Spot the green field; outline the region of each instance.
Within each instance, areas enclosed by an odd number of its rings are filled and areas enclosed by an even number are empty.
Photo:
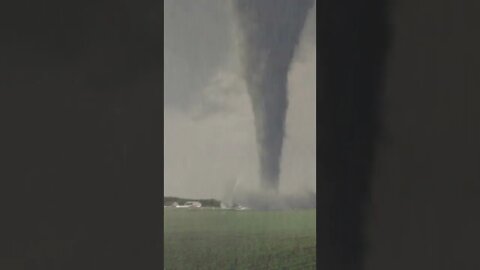
[[[164,254],[165,270],[226,269],[315,269],[316,264],[316,241],[315,210],[275,211],[244,211],[222,210],[188,209],[174,209],[164,208]]]

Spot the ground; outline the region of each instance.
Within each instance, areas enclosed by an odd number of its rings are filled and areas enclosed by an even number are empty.
[[[316,263],[316,241],[315,210],[263,211],[249,211],[193,209],[170,209],[166,208],[164,214],[164,254],[165,270],[226,269],[315,269]]]

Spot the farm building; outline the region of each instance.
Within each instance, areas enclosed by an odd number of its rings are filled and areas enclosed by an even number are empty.
[[[185,202],[184,206],[192,207],[197,208],[202,207],[202,204],[200,202],[196,201],[188,201],[186,202]]]

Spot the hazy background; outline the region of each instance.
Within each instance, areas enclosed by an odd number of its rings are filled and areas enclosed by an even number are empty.
[[[227,186],[239,178],[239,185],[247,189],[255,188],[258,183],[258,163],[252,111],[249,98],[239,71],[232,14],[228,0],[166,0],[164,5],[164,84],[165,109],[164,124],[164,189],[165,196],[204,197],[222,198]],[[312,7],[289,75],[289,107],[287,115],[286,134],[281,170],[280,187],[281,192],[291,192],[315,189],[315,97],[316,49],[315,8]]]

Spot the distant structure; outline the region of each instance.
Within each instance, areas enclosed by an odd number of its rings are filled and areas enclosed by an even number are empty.
[[[219,201],[218,202],[218,206],[217,203],[213,204],[212,201],[214,200],[204,200],[205,204],[201,204],[203,203],[199,201],[180,201],[180,203],[176,201],[169,201],[171,202],[163,207],[172,208],[194,208],[215,209],[236,210],[250,210],[250,208],[239,204],[237,203],[227,203]],[[184,204],[179,204],[182,203]]]
[[[202,204],[200,202],[196,201],[188,201],[184,203],[186,204],[180,205],[175,202],[172,205],[172,207],[179,208],[201,208],[202,206]]]
[[[213,199],[188,199],[176,197],[164,197],[164,205],[168,207],[181,208],[206,208],[204,207],[211,208],[220,208],[221,206],[221,201]]]
[[[198,208],[202,207],[202,204],[200,202],[196,201],[188,201],[183,205],[194,208]]]

